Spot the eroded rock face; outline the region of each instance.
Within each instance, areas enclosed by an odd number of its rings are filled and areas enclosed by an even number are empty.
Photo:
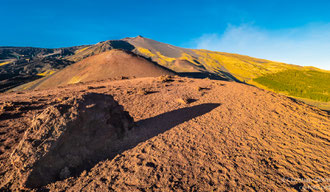
[[[13,152],[11,156],[11,162],[16,170],[16,178],[19,180],[21,187],[33,188],[43,186],[52,182],[76,175],[82,171],[89,168],[98,161],[107,158],[113,154],[116,149],[116,141],[120,140],[124,137],[126,132],[133,127],[133,120],[114,99],[111,95],[106,95],[93,93],[89,93],[64,100],[61,104],[49,107],[33,119],[31,127],[27,129],[22,140]]]

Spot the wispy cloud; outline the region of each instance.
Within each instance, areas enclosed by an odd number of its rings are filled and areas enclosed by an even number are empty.
[[[242,54],[267,59],[305,66],[313,66],[324,69],[330,70],[330,24],[315,24],[302,27],[282,30],[265,30],[249,24],[246,24],[238,26],[229,25],[223,34],[205,34],[194,41],[194,48],[205,49]]]

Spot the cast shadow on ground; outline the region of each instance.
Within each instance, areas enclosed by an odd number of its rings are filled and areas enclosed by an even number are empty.
[[[143,139],[137,142],[142,142],[148,139],[166,131],[180,124],[190,120],[194,118],[205,114],[211,111],[217,107],[221,105],[217,103],[205,103],[207,104],[202,104],[190,107],[187,107],[175,110],[168,112],[143,120],[137,122],[138,128],[137,134],[145,137]]]
[[[83,162],[80,166],[72,169],[70,167],[71,176],[77,177],[84,171],[88,171],[101,161],[108,160],[112,160],[116,155],[120,154],[125,151],[133,148],[138,145],[138,144],[167,131],[176,126],[192,119],[203,115],[211,111],[221,105],[218,103],[207,103],[183,108],[164,113],[159,115],[136,122],[136,126],[130,130],[126,132],[124,137],[115,139],[111,141],[113,144],[104,154],[104,156],[100,156],[92,161],[87,162]],[[47,159],[42,159],[37,163],[37,167],[35,167],[27,180],[27,188],[37,188],[47,190],[42,186],[58,181],[63,180],[58,177],[60,169],[55,170],[52,172],[44,168],[50,163]],[[59,152],[55,149],[48,153],[57,153]],[[65,143],[61,144],[65,147]],[[56,159],[52,159],[52,161],[56,161]],[[64,142],[69,142],[68,139]],[[48,178],[45,181],[45,176]],[[40,180],[44,180],[41,183]],[[36,183],[34,182],[39,181]]]

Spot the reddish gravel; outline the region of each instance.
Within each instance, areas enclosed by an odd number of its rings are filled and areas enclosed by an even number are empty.
[[[55,89],[25,92],[0,94],[0,101],[4,107],[0,118],[0,159],[1,167],[0,186],[2,190],[19,190],[17,183],[10,182],[16,178],[11,178],[13,171],[10,155],[22,138],[23,134],[30,126],[34,114],[39,114],[46,108],[83,93],[91,92],[112,95],[134,119],[136,125],[120,141],[121,148],[117,150],[117,154],[96,162],[87,169],[77,175],[63,180],[59,179],[42,187],[27,190],[47,189],[53,191],[215,191],[298,191],[319,189],[324,192],[329,185],[330,171],[330,122],[329,115],[325,112],[289,98],[250,86],[233,82],[218,81],[206,79],[202,80],[176,77],[172,80],[167,78],[145,78],[115,81],[106,81],[77,84]]]

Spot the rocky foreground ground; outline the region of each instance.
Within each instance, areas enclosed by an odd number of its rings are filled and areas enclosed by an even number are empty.
[[[238,83],[205,79],[195,79],[165,76],[154,78],[145,78],[114,81],[107,80],[66,86],[54,89],[0,94],[0,189],[4,191],[15,190],[37,191],[41,190],[60,191],[181,191],[296,191],[330,190],[330,121],[328,113],[289,98],[251,86]]]

